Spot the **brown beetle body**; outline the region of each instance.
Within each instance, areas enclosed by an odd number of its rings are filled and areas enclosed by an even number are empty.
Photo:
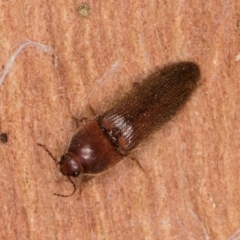
[[[129,151],[133,149],[153,132],[160,127],[171,118],[186,101],[195,88],[200,75],[198,66],[190,62],[180,62],[182,63],[172,64],[153,74],[149,77],[138,84],[121,99],[110,109],[101,116],[86,125],[75,134],[72,139],[67,153],[62,156],[60,162],[60,170],[63,175],[76,177],[81,173],[87,173],[95,174],[106,170],[120,161]]]

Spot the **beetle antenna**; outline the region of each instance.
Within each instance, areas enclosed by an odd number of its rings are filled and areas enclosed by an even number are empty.
[[[72,193],[71,193],[67,195],[54,193],[53,195],[61,197],[69,197],[73,195],[76,191],[76,186],[72,179],[70,177],[69,175],[68,180],[72,185],[73,186],[73,190]],[[59,162],[53,155],[45,145],[40,143],[37,143],[37,145],[43,148],[54,161],[57,164],[59,164]]]
[[[73,189],[72,193],[71,193],[67,195],[54,193],[53,195],[61,197],[69,197],[73,195],[75,194],[73,193],[75,193],[77,188],[76,187],[75,183],[73,181],[70,177],[68,177],[68,181],[73,185]]]
[[[43,148],[54,161],[56,164],[59,164],[59,162],[48,149],[46,146],[40,143],[37,143],[37,145]]]

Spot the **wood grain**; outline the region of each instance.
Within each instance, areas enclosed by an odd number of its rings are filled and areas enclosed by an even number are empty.
[[[86,17],[81,16],[77,10],[82,2],[76,1],[45,1],[35,0],[13,1],[1,1],[0,22],[0,64],[5,65],[19,42],[27,38],[52,47],[58,56],[58,67],[54,66],[53,57],[34,47],[27,48],[20,54],[4,82],[0,87],[0,132],[8,132],[9,142],[0,144],[1,163],[0,168],[1,183],[0,188],[0,239],[65,239],[97,240],[106,239],[165,239],[172,240],[237,239],[235,231],[240,228],[240,193],[239,189],[240,171],[240,123],[240,1],[169,1],[152,0],[120,1],[89,1],[90,15]],[[157,68],[169,63],[179,61],[194,61],[199,65],[201,72],[200,84],[190,100],[177,116],[136,150],[133,154],[145,169],[146,175],[133,161],[126,159],[110,171],[96,177],[86,184],[82,193],[69,198],[55,197],[53,193],[68,193],[72,190],[71,186],[59,172],[54,163],[45,152],[36,145],[37,142],[44,143],[58,159],[66,150],[70,139],[76,129],[73,117],[90,119],[94,117],[89,107],[89,103],[99,115],[131,87],[132,83],[139,81]]]

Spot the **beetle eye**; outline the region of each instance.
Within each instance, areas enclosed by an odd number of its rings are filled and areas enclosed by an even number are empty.
[[[67,154],[65,154],[61,156],[60,162],[68,158]]]
[[[77,177],[79,175],[79,171],[74,171],[76,172],[73,172],[71,176],[73,177]]]

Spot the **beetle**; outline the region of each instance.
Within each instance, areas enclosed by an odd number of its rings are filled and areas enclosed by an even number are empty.
[[[175,114],[185,103],[195,88],[200,77],[200,71],[198,66],[192,62],[180,62],[168,65],[152,74],[141,82],[137,84],[111,107],[111,108],[101,115],[88,123],[76,132],[72,138],[67,153],[62,155],[60,161],[57,161],[46,147],[46,146],[38,143],[39,146],[43,147],[60,167],[60,172],[67,177],[74,187],[73,193],[67,195],[55,194],[61,196],[70,196],[75,193],[76,187],[71,178],[86,174],[98,174],[112,167],[122,160],[129,152],[135,148],[145,139],[171,119]]]

